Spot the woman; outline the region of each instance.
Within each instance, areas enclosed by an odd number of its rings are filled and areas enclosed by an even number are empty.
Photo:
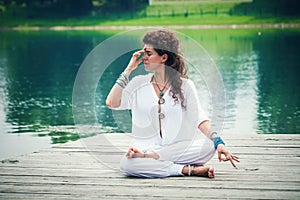
[[[144,48],[134,53],[127,67],[117,80],[115,85],[111,89],[106,101],[107,106],[112,109],[131,109],[132,113],[132,126],[133,144],[128,150],[121,162],[120,170],[124,175],[129,176],[147,177],[151,178],[156,177],[181,176],[185,175],[206,176],[204,177],[214,178],[214,168],[210,166],[202,166],[212,158],[216,150],[217,150],[220,161],[230,161],[235,168],[235,161],[239,162],[238,157],[231,155],[225,146],[223,141],[217,134],[211,130],[211,125],[209,120],[204,113],[199,104],[195,87],[192,81],[187,78],[187,67],[179,50],[179,42],[174,33],[166,30],[159,30],[146,33],[143,38]],[[143,61],[146,71],[153,72],[146,75],[135,76],[130,82],[128,77]],[[207,137],[201,140],[195,140],[195,134],[200,131]]]

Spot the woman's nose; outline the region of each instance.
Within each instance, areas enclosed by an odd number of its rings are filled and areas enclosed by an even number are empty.
[[[142,55],[142,60],[146,60],[147,59],[147,55],[144,53],[143,57]]]

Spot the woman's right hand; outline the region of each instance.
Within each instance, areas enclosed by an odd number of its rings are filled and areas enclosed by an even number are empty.
[[[153,151],[142,151],[134,147],[131,147],[127,150],[126,157],[130,159],[133,158],[152,158],[157,160],[158,158],[159,160],[159,155]]]
[[[142,58],[138,59],[144,52],[144,50],[140,50],[138,51],[133,53],[130,61],[127,67],[126,67],[125,71],[130,71],[130,72],[136,69],[138,66],[143,60]]]
[[[140,158],[144,157],[144,153],[138,149],[134,147],[130,147],[127,152],[126,155],[127,158]]]

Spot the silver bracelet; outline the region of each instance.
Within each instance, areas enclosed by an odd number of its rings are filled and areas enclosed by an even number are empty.
[[[124,72],[122,72],[119,77],[118,80],[124,81],[123,82],[127,85],[129,83],[129,79],[128,78]]]
[[[146,156],[148,155],[146,150],[143,151],[144,155],[144,158],[148,157]]]
[[[125,73],[123,72],[122,72],[119,77],[116,81],[116,85],[117,84],[124,89],[129,82],[129,80]]]
[[[116,84],[117,84],[124,89],[126,85],[124,85],[120,80],[119,82],[119,78],[116,82]]]
[[[123,71],[120,76],[125,79],[125,81],[128,85],[129,79]]]

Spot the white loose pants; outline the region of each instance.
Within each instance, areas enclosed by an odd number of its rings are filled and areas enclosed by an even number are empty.
[[[213,143],[210,139],[206,138],[201,140],[179,142],[171,145],[158,148],[152,150],[159,155],[159,159],[157,160],[150,158],[128,158],[125,156],[121,159],[120,166],[120,171],[126,176],[132,176],[152,178],[160,177],[177,176],[183,176],[182,170],[185,165],[202,165],[209,161],[213,157],[215,153],[215,149]]]

